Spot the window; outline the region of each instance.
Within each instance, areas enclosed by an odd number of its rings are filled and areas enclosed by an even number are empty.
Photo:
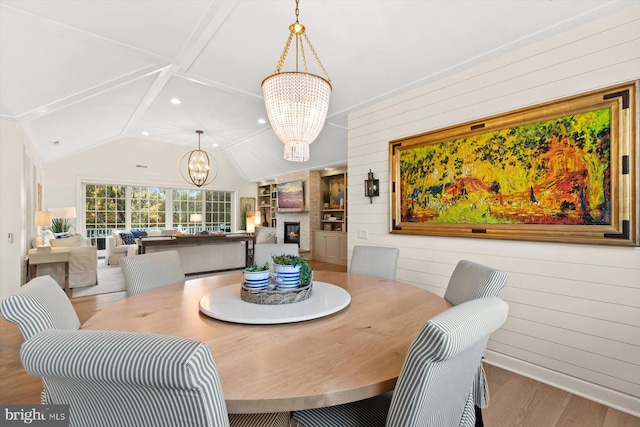
[[[90,239],[91,243],[99,249],[105,249],[105,238],[110,235],[113,229],[120,229],[126,227],[126,187],[115,185],[93,185],[87,184],[85,191],[85,220],[87,237]]]
[[[208,231],[215,231],[220,230],[227,231],[231,231],[231,220],[232,216],[231,207],[231,192],[213,191],[205,191],[205,214],[204,218],[205,224],[205,229]]]
[[[190,215],[196,213],[202,213],[202,190],[173,190],[173,227],[187,231],[185,232],[193,233],[197,227],[199,230],[201,223],[194,223],[190,221]]]
[[[166,225],[166,200],[165,189],[154,187],[132,187],[131,192],[131,229],[163,229]]]
[[[99,249],[105,249],[106,238],[115,229],[154,229],[175,228],[187,233],[194,233],[204,229],[211,232],[221,230],[230,232],[232,224],[232,205],[233,193],[226,191],[209,191],[193,189],[169,189],[154,187],[142,187],[99,184],[85,184],[86,232],[92,243]],[[190,216],[195,213],[203,214],[203,222],[190,222]]]

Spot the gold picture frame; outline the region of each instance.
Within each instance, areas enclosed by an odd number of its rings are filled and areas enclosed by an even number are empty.
[[[240,197],[240,212],[245,211],[247,216],[253,216],[255,212],[255,202],[256,204],[255,198],[244,197]]]
[[[638,246],[638,159],[636,83],[629,83],[438,130],[397,140],[390,141],[391,233],[615,245]]]

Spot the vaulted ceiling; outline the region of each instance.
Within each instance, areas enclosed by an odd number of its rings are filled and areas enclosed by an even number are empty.
[[[441,78],[523,46],[531,44],[638,3],[634,1],[497,1],[301,0],[299,18],[332,80],[333,92],[326,126],[311,148],[311,161],[293,164],[282,159],[282,146],[268,125],[257,122],[267,118],[262,99],[261,81],[273,72],[288,36],[288,25],[295,21],[295,0],[278,1],[142,0],[117,1],[0,0],[0,119],[20,121],[45,163],[127,136],[184,145],[185,152],[197,145],[196,129],[204,130],[202,145],[216,156],[227,156],[246,180],[255,181],[291,172],[345,164],[347,159],[347,116],[351,112],[407,90]],[[292,53],[284,69],[294,69]],[[178,97],[180,105],[169,102]]]

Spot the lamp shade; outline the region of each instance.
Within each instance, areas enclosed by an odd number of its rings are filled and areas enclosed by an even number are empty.
[[[202,222],[203,217],[202,214],[195,213],[191,213],[193,214],[190,214],[190,222]]]
[[[254,233],[255,231],[256,225],[255,221],[254,216],[247,216],[246,219],[246,231],[249,233]]]
[[[35,214],[35,226],[40,227],[50,227],[52,224],[52,212],[48,211],[36,211]]]
[[[64,219],[72,218],[76,218],[76,208],[74,207],[64,207],[60,208],[54,208],[48,209],[51,211],[52,217],[53,218],[66,218]]]

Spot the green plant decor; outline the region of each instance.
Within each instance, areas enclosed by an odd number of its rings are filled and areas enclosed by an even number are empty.
[[[57,234],[58,233],[68,232],[71,227],[71,224],[69,220],[62,218],[54,218],[56,219],[52,219],[52,223],[50,228],[52,232]]]
[[[246,272],[258,272],[265,271],[269,270],[269,262],[265,262],[263,265],[259,265],[254,261],[252,265],[252,266],[244,268]]]
[[[272,259],[274,263],[279,265],[300,266],[300,287],[308,286],[311,281],[312,277],[312,270],[308,263],[306,258],[299,256],[288,254],[282,254],[280,255],[272,255]]]

